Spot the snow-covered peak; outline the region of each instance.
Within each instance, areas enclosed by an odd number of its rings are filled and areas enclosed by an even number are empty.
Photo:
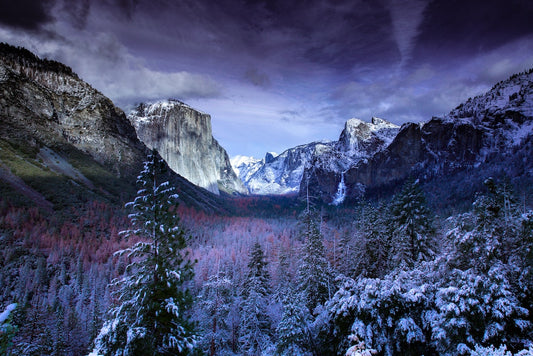
[[[135,118],[135,121],[149,121],[156,117],[165,117],[171,111],[176,109],[180,110],[185,109],[189,109],[194,111],[202,115],[209,116],[209,115],[198,110],[179,100],[175,99],[169,99],[165,100],[160,100],[152,102],[141,103],[134,109],[130,111],[129,118]]]
[[[490,90],[484,94],[469,99],[445,116],[445,119],[454,121],[462,118],[471,119],[476,122],[484,118],[488,119],[503,115],[510,111],[512,111],[525,117],[533,117],[533,70],[513,75],[509,79],[499,82]]]
[[[371,127],[372,131],[379,131],[385,129],[397,129],[400,127],[384,119],[376,117],[372,117],[371,120]]]
[[[240,175],[240,170],[243,168],[254,165],[261,162],[261,160],[250,156],[238,155],[233,157],[230,160],[231,165],[234,171],[235,171],[237,175]]]
[[[232,163],[236,172],[252,194],[284,194],[292,192],[298,192],[304,171],[312,167],[337,174],[343,172],[363,159],[367,158],[388,145],[399,131],[399,127],[385,120],[373,117],[370,123],[356,118],[348,119],[339,140],[334,142],[322,141],[302,145],[289,149],[278,155],[270,152],[266,154],[263,160],[249,160],[243,157],[233,157]]]
[[[365,122],[359,119],[355,118],[350,119],[345,123],[345,127],[340,136],[339,140],[338,149],[352,156],[366,155],[371,151],[376,151],[378,146],[387,146],[393,139],[399,131],[399,126],[391,123],[383,119],[373,117],[371,122]]]
[[[265,155],[264,159],[264,163],[268,163],[274,160],[278,155],[277,153],[273,152],[267,152]]]
[[[520,145],[524,139],[533,134],[533,69],[526,72],[514,75],[509,78],[494,85],[492,89],[484,94],[469,99],[464,103],[460,105],[443,118],[439,120],[457,125],[470,125],[484,132],[495,139],[494,142],[501,140],[499,146],[503,145],[508,147]]]

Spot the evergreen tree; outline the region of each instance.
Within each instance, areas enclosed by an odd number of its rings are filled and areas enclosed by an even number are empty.
[[[270,294],[270,277],[267,268],[267,264],[260,244],[257,241],[252,248],[250,260],[248,264],[248,273],[243,286],[242,295],[243,300],[241,311],[241,334],[239,340],[241,344],[242,351],[247,355],[259,355],[264,351],[271,346],[271,321],[269,315],[267,314],[268,298]]]
[[[280,322],[276,330],[278,336],[277,347],[277,352],[281,355],[293,356],[301,355],[305,355],[308,347],[309,334],[308,325],[310,316],[306,306],[302,304],[303,297],[290,289],[289,288],[283,302],[283,314]]]
[[[359,252],[358,271],[367,277],[371,278],[384,276],[388,270],[388,260],[391,247],[388,233],[385,221],[386,217],[382,216],[387,213],[383,205],[376,207],[366,203],[362,208],[359,220],[357,226],[360,237],[361,249]]]
[[[306,210],[301,221],[302,225],[301,230],[305,240],[302,251],[302,255],[298,272],[298,289],[302,294],[309,311],[313,312],[317,306],[322,304],[333,295],[332,274],[330,270],[328,262],[325,256],[325,252],[321,234],[315,218],[310,211]]]
[[[191,262],[183,251],[186,247],[188,238],[183,229],[178,226],[179,219],[176,213],[177,195],[168,182],[162,182],[166,166],[157,153],[153,151],[138,178],[138,183],[141,187],[134,201],[126,205],[135,211],[129,216],[135,228],[122,232],[127,236],[137,236],[143,239],[132,247],[117,253],[128,256],[131,262],[126,268],[126,276],[115,282],[119,305],[110,311],[111,318],[105,322],[95,343],[95,353],[105,355],[186,355],[193,347],[195,339],[191,323],[187,320],[186,313],[192,299],[188,291],[183,285],[193,274]]]
[[[213,355],[219,354],[223,350],[230,350],[231,328],[228,318],[231,308],[233,300],[233,283],[222,272],[211,277],[204,283],[200,297],[200,305],[203,317],[200,323],[204,330],[201,341],[199,342],[201,347],[206,354]]]
[[[282,249],[279,254],[279,261],[277,274],[278,276],[278,282],[275,290],[273,299],[277,302],[282,302],[286,295],[291,285],[293,277],[291,271],[291,258],[290,251],[286,249]]]
[[[457,226],[447,234],[456,247],[452,259],[455,266],[462,269],[473,268],[480,272],[485,273],[497,262],[507,263],[510,257],[519,256],[527,245],[524,240],[527,235],[521,234],[520,230],[525,231],[521,226],[516,202],[513,197],[512,189],[506,184],[496,184],[492,178],[488,178],[484,183],[487,188],[487,194],[478,195],[473,205],[473,212],[464,214],[458,218]]]
[[[409,180],[404,186],[401,192],[395,196],[391,204],[390,210],[391,214],[392,247],[393,251],[392,262],[395,266],[402,265],[413,266],[414,263],[421,261],[426,261],[436,253],[433,250],[433,243],[434,229],[430,211],[427,206],[424,194],[417,180]]]

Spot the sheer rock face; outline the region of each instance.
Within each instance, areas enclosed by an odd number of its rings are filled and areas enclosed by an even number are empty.
[[[212,136],[211,119],[209,115],[200,112],[178,101],[171,100],[157,102],[153,104],[142,104],[127,116],[136,129],[138,137],[150,148],[157,149],[171,169],[191,182],[216,194],[221,190],[231,193],[247,193],[246,189],[231,167],[229,158],[226,152]]]
[[[123,112],[112,103],[109,99],[76,76],[71,69],[57,62],[39,59],[29,51],[0,43],[0,118],[1,122],[0,137],[25,143],[31,146],[47,146],[54,147],[69,144],[88,154],[95,160],[120,176],[134,176],[142,166],[142,162],[145,157],[146,148],[137,138],[134,129]]]
[[[425,123],[416,124],[412,123],[405,124],[386,149],[377,152],[371,158],[361,161],[346,172],[345,180],[349,196],[354,197],[360,193],[362,187],[367,190],[377,191],[400,182],[411,176],[429,180],[439,177],[453,176],[457,172],[467,169],[477,170],[483,168],[483,174],[491,174],[491,168],[495,172],[504,168],[507,174],[515,174],[510,171],[520,169],[509,162],[519,162],[518,157],[531,155],[529,142],[533,136],[533,72],[516,75],[495,85],[491,90],[462,104],[442,118],[435,117]],[[331,200],[336,188],[333,178],[328,172],[318,172],[316,178],[309,183],[313,189],[312,193],[327,201]],[[523,163],[522,174],[533,174],[532,160]]]
[[[235,160],[241,178],[252,194],[281,194],[294,193],[307,194],[307,183],[315,185],[315,188],[325,188],[336,192],[342,173],[359,161],[367,158],[387,145],[391,141],[398,131],[399,127],[384,120],[373,117],[370,123],[354,118],[347,121],[338,141],[328,142],[314,142],[291,148],[276,156],[268,152],[262,161],[252,160],[246,162]]]
[[[370,122],[365,122],[359,119],[353,118],[347,121],[338,141],[334,145],[330,151],[317,157],[311,164],[306,167],[301,183],[300,190],[300,196],[304,196],[307,192],[309,186],[309,193],[329,203],[333,198],[337,191],[342,177],[342,173],[348,171],[353,167],[359,164],[367,161],[390,145],[390,144],[399,132],[399,126],[393,124],[385,120],[379,118],[373,117]],[[358,186],[351,191],[361,188]]]

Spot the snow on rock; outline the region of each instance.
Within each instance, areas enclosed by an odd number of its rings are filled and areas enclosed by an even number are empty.
[[[9,317],[12,311],[16,308],[17,304],[18,303],[13,303],[9,305],[8,305],[5,310],[1,313],[0,314],[0,324],[3,324]]]
[[[262,160],[253,159],[246,157],[238,156],[233,159],[233,167],[251,193],[262,195],[295,193],[299,192],[302,179],[305,171],[311,167],[317,167],[336,174],[340,178],[342,172],[351,167],[361,160],[368,158],[376,152],[388,146],[399,130],[399,127],[385,120],[373,117],[370,123],[354,118],[347,121],[338,141],[331,142],[327,141],[314,142],[291,148],[278,155],[268,152]]]
[[[138,136],[149,148],[158,150],[171,169],[191,182],[216,194],[221,190],[231,193],[246,193],[246,189],[233,170],[227,153],[212,136],[211,117],[177,100],[164,100],[153,103],[141,104],[129,114],[128,118],[134,127]]]
[[[231,158],[230,161],[233,169],[240,179],[244,182],[249,175],[254,173],[259,168],[263,161],[249,156],[238,155]]]

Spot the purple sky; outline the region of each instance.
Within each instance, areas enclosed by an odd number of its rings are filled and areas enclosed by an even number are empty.
[[[177,98],[211,115],[214,135],[231,156],[241,154],[262,157],[266,151],[280,152],[296,145],[322,139],[337,140],[346,120],[354,116],[367,121],[374,115],[398,124],[410,121],[422,121],[445,114],[469,97],[482,93],[509,75],[533,67],[533,2],[529,0],[478,1],[434,0],[332,0],[328,1],[278,0],[272,1],[250,0],[18,0],[0,2],[0,41],[26,47],[41,56],[61,61],[70,66],[85,80],[101,91],[126,111],[140,101]]]

